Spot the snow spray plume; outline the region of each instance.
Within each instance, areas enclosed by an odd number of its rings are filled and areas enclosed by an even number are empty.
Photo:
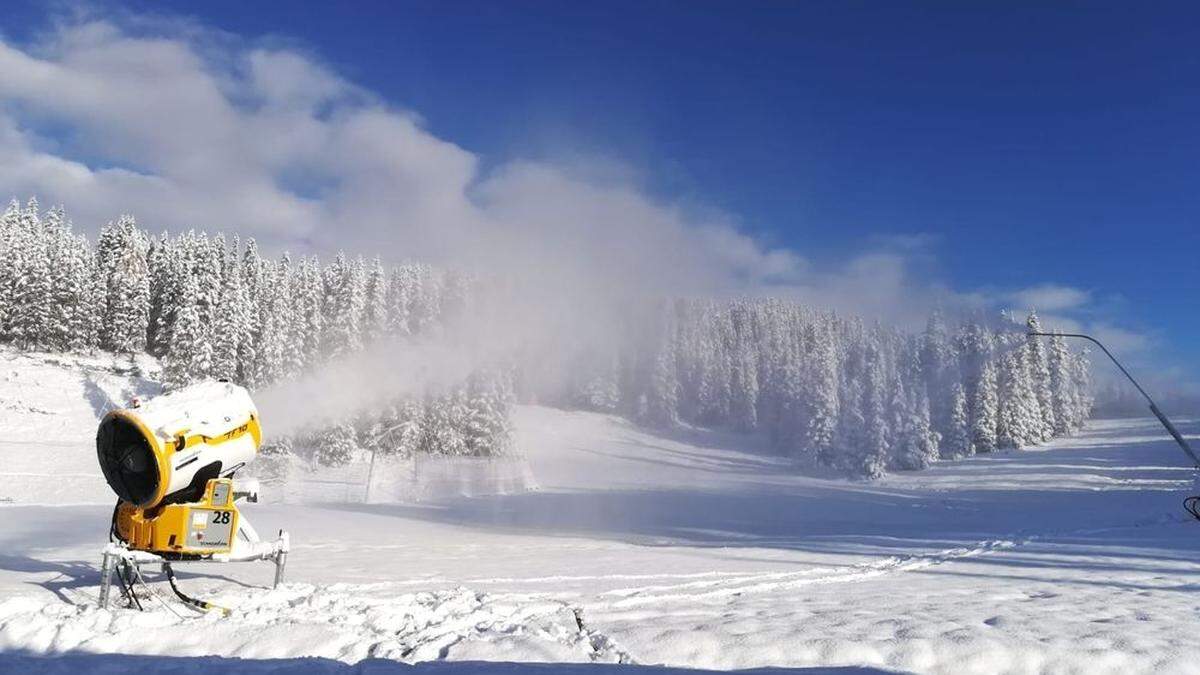
[[[439,392],[463,382],[484,358],[480,353],[464,345],[403,340],[389,340],[378,343],[362,352],[334,360],[296,380],[278,383],[257,394],[255,398],[264,421],[264,430],[271,436],[292,434],[305,428],[341,420],[399,397],[416,396]]]

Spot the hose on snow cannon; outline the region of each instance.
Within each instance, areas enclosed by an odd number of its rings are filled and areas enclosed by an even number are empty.
[[[1087,334],[1046,332],[1031,332],[1026,335],[1033,337],[1054,337],[1073,338],[1087,340],[1099,347],[1103,352],[1116,366],[1148,403],[1149,409],[1188,457],[1196,468],[1200,470],[1200,459],[1188,442],[1171,421],[1161,410],[1147,392],[1125,367],[1119,361],[1099,340]],[[1192,496],[1184,499],[1184,507],[1195,519],[1200,520],[1200,496]]]

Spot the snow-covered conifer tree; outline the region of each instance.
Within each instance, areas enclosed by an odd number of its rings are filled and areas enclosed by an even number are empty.
[[[328,426],[317,434],[314,458],[318,464],[331,467],[343,466],[353,460],[359,449],[357,443],[357,436],[353,425],[347,421]]]
[[[256,381],[258,357],[258,343],[261,331],[260,318],[260,298],[264,290],[263,276],[264,270],[264,262],[258,252],[256,241],[252,237],[246,242],[241,261],[241,278],[247,315],[250,319],[246,331],[240,336],[238,362],[239,381],[251,388],[257,387],[260,383]]]
[[[326,274],[326,305],[323,342],[329,357],[336,358],[359,351],[363,347],[362,323],[361,319],[365,302],[366,278],[361,259],[349,263],[340,251]]]
[[[389,276],[388,303],[388,333],[394,336],[406,336],[410,334],[409,308],[413,289],[415,285],[415,276],[410,265],[394,268]]]
[[[510,421],[511,395],[506,374],[499,368],[489,368],[475,372],[467,383],[462,433],[467,455],[483,457],[508,454],[512,441],[511,437],[512,431]]]
[[[853,461],[854,456],[861,456],[862,449],[866,447],[866,417],[863,411],[864,383],[855,378],[841,377],[839,389],[839,407],[838,428],[834,449],[828,462],[829,465],[854,473],[863,471],[863,463]]]
[[[22,349],[50,349],[51,303],[51,244],[48,240],[54,233],[48,233],[42,222],[36,198],[31,198],[26,206],[20,213],[17,223],[17,243],[20,253],[8,263],[13,266],[14,283],[10,289],[11,307],[7,333],[9,339]]]
[[[99,347],[100,327],[104,305],[104,286],[98,270],[95,251],[84,236],[75,237],[69,263],[72,269],[70,291],[79,293],[72,306],[67,350],[77,353],[89,353]]]
[[[922,340],[920,356],[920,369],[925,381],[925,392],[929,400],[930,416],[932,427],[939,432],[944,432],[948,429],[951,403],[950,398],[951,384],[958,379],[954,353],[945,324],[944,318],[940,310],[934,310],[930,316]]]
[[[297,312],[297,304],[294,294],[298,286],[296,271],[292,264],[290,254],[285,252],[281,258],[276,271],[275,283],[278,288],[271,294],[271,306],[277,326],[276,330],[280,346],[279,365],[279,377],[288,379],[297,377],[303,370],[306,362],[304,351],[305,337],[303,333],[306,324]]]
[[[430,397],[426,400],[424,413],[421,421],[419,449],[423,454],[462,456],[468,454],[468,447],[463,432],[467,409],[465,389],[460,387],[448,394],[442,396]]]
[[[765,417],[768,435],[776,449],[805,463],[815,461],[815,449],[805,444],[804,430],[808,427],[808,402],[804,387],[807,381],[803,376],[803,360],[795,332],[788,326],[780,326],[774,346],[781,350],[772,360],[771,376],[774,381],[767,395],[770,411]]]
[[[1081,428],[1091,412],[1093,401],[1091,390],[1091,376],[1089,356],[1091,350],[1085,349],[1081,353],[1073,355],[1071,371],[1072,375],[1072,385],[1071,425],[1072,429],[1077,430]]]
[[[57,207],[47,211],[43,218],[43,230],[46,243],[46,250],[48,285],[47,295],[43,300],[46,306],[46,321],[41,342],[47,350],[64,351],[70,349],[73,319],[82,295],[84,279],[79,274],[80,266],[75,260],[78,250],[76,246],[77,239],[70,231],[70,224],[61,208]]]
[[[1050,339],[1047,358],[1050,384],[1051,404],[1053,406],[1054,436],[1064,436],[1073,433],[1072,388],[1073,383],[1070,368],[1072,356],[1063,337],[1056,335]]]
[[[729,425],[732,391],[732,372],[735,344],[735,338],[729,308],[710,302],[709,306],[711,314],[697,328],[700,337],[698,348],[704,353],[698,355],[699,371],[695,399],[697,403],[697,420],[707,425]]]
[[[223,283],[213,328],[213,354],[212,375],[218,379],[238,380],[238,361],[241,342],[249,332],[252,319],[249,313],[248,300],[242,282],[242,270],[240,266],[234,265],[228,267]]]
[[[749,432],[758,428],[758,419],[757,412],[760,389],[758,377],[759,365],[759,354],[752,328],[752,310],[743,302],[736,302],[731,310],[730,319],[733,343],[730,353],[729,378],[730,378],[728,408],[732,426],[736,429]]]
[[[111,351],[121,353],[137,353],[145,350],[148,327],[150,300],[150,278],[147,258],[149,246],[146,236],[138,229],[132,217],[123,215],[115,225],[110,224],[107,229],[108,246],[101,248],[102,261],[99,265],[105,280],[106,294],[106,306],[102,322],[102,346]]]
[[[294,286],[294,322],[293,327],[297,334],[293,338],[293,342],[299,346],[301,369],[311,367],[319,362],[322,354],[321,345],[323,330],[323,319],[324,289],[317,259],[310,257],[301,261]]]
[[[153,355],[162,356],[170,342],[170,331],[179,302],[184,273],[186,269],[180,250],[165,232],[159,238],[152,240],[147,259],[150,277],[150,293],[151,301],[148,313],[148,338],[147,349]]]
[[[424,265],[418,265],[413,268],[415,282],[410,293],[411,302],[408,313],[409,319],[410,333],[416,335],[427,335],[434,331],[438,323],[440,314],[441,296],[441,278],[431,267]]]
[[[577,366],[581,379],[576,385],[574,396],[576,404],[586,409],[609,413],[617,411],[621,402],[618,380],[619,372],[619,364],[617,356],[610,356],[606,358],[602,355],[590,354]]]
[[[910,394],[905,410],[905,422],[899,434],[898,446],[894,451],[894,462],[897,468],[908,470],[924,469],[939,458],[939,442],[938,433],[931,428],[928,398],[923,387],[916,387]]]
[[[185,279],[180,302],[174,323],[173,336],[162,361],[164,383],[168,388],[175,389],[207,377],[212,369],[212,346],[209,342],[209,333],[202,325],[200,309],[201,301],[198,281],[193,275]]]
[[[997,446],[1001,448],[1019,448],[1040,441],[1041,414],[1036,408],[1036,396],[1033,391],[1028,371],[1024,350],[1017,348],[1006,351],[1001,358],[998,376],[999,408],[997,422]]]
[[[292,303],[288,281],[289,267],[286,258],[278,263],[264,263],[262,275],[265,284],[259,295],[259,313],[257,320],[259,331],[256,348],[256,360],[252,366],[252,380],[256,386],[265,386],[289,375],[289,359]]]
[[[198,305],[201,321],[207,331],[211,331],[219,303],[223,284],[223,271],[225,262],[224,241],[223,234],[211,240],[204,231],[195,241],[192,256],[192,275],[196,278]],[[210,333],[207,340],[213,341]]]
[[[945,436],[941,440],[939,451],[941,457],[947,459],[955,459],[970,456],[973,452],[972,431],[965,386],[961,383],[955,383],[952,388],[950,416]]]
[[[994,361],[988,360],[983,363],[977,382],[972,403],[972,448],[975,453],[988,453],[997,449],[997,430],[999,423],[999,404],[998,371]]]
[[[836,353],[832,338],[826,330],[817,330],[815,334],[816,340],[803,375],[807,404],[806,423],[803,433],[803,444],[815,461],[829,465],[838,426],[839,409],[838,366]]]
[[[420,450],[422,420],[424,412],[421,402],[414,398],[404,398],[387,407],[379,419],[383,430],[377,447],[382,454],[403,457],[410,457]]]
[[[373,262],[366,281],[362,332],[365,345],[377,342],[388,332],[389,324],[388,289],[388,277],[378,257]]]
[[[863,410],[865,426],[862,447],[858,448],[850,467],[857,473],[870,478],[881,476],[885,471],[893,440],[892,431],[888,424],[886,401],[887,392],[885,364],[881,355],[877,335],[867,335],[864,391],[863,392]]]
[[[0,266],[0,340],[10,340],[8,329],[13,311],[13,295],[18,273],[22,266],[23,248],[18,238],[18,225],[21,209],[19,201],[13,199],[0,217],[0,259],[6,262]]]
[[[1035,442],[1042,442],[1052,438],[1057,424],[1054,415],[1054,406],[1052,392],[1052,383],[1048,359],[1043,338],[1027,335],[1025,339],[1025,353],[1027,361],[1026,367],[1030,377],[1030,384],[1037,402],[1037,412]],[[1030,312],[1026,322],[1027,332],[1043,332],[1036,312]]]

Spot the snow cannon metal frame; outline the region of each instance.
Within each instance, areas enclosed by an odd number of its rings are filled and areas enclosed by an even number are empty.
[[[276,564],[275,585],[281,584],[290,541],[283,530],[275,541],[262,541],[235,504],[238,499],[257,502],[259,484],[254,479],[235,483],[232,476],[254,458],[261,443],[261,428],[257,409],[246,390],[229,382],[202,382],[104,416],[97,431],[97,457],[108,484],[118,496],[110,530],[110,542],[104,551],[99,605],[107,606],[114,569],[121,575],[122,588],[131,595],[133,580],[141,580],[140,565],[161,562],[175,593],[190,604],[208,609],[207,604],[184,596],[175,585],[169,562],[188,561],[228,562],[270,560]]]

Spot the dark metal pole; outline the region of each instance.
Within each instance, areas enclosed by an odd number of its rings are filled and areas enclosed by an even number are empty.
[[[1148,402],[1150,410],[1182,449],[1192,460],[1195,465],[1200,469],[1200,459],[1193,450],[1190,445],[1174,425],[1158,407],[1154,401],[1145,390],[1130,373],[1100,341],[1088,335],[1080,334],[1060,333],[1028,332],[1027,336],[1052,337],[1067,337],[1087,340],[1098,346],[1128,379]]]

